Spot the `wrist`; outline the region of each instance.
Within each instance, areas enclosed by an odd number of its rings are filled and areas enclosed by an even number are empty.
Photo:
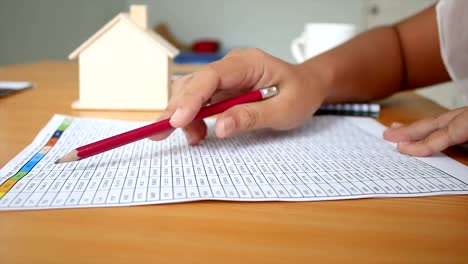
[[[335,82],[337,74],[336,63],[330,63],[328,59],[325,54],[308,60],[303,63],[296,65],[298,71],[302,78],[307,89],[313,89],[321,95],[322,99],[322,104],[332,103],[335,101],[334,97],[334,92]]]

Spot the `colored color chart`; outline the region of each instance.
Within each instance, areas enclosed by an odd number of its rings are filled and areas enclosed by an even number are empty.
[[[71,123],[73,119],[71,118],[66,118],[61,124],[48,141],[45,146],[28,161],[19,171],[7,180],[2,184],[0,186],[0,199],[22,178],[28,174],[38,162],[42,160],[42,159],[58,141],[64,131],[68,128]]]

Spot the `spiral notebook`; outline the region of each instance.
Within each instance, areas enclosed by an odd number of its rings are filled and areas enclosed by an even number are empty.
[[[380,113],[380,105],[373,103],[362,103],[358,104],[330,104],[321,106],[315,115],[336,115],[357,116],[361,116],[378,117]]]

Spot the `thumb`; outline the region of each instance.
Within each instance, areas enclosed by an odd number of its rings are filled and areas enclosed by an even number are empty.
[[[268,107],[264,104],[267,102],[261,101],[262,102],[251,103],[234,106],[223,113],[219,116],[216,122],[215,129],[216,135],[221,138],[226,138],[245,131],[253,130],[266,127],[269,115],[268,112]]]

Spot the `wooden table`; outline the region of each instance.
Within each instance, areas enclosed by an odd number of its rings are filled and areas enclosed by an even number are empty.
[[[256,263],[405,262],[468,263],[468,196],[442,196],[444,197],[367,199],[342,201],[310,202],[291,203],[287,202],[198,202],[164,205],[108,208],[0,212],[0,263],[105,263],[136,263],[140,262],[163,263]],[[78,111],[70,109],[70,103],[78,98],[78,67],[75,63],[55,62],[41,62],[0,68],[0,80],[19,80],[32,81],[36,87],[0,99],[0,168],[4,165],[29,143],[55,113],[85,117],[116,118],[130,120],[154,120],[158,113],[152,112]],[[382,102],[383,107],[379,121],[387,125],[394,121],[406,123],[443,112],[443,108],[412,93],[402,93]],[[445,153],[468,165],[467,150],[456,146]]]

